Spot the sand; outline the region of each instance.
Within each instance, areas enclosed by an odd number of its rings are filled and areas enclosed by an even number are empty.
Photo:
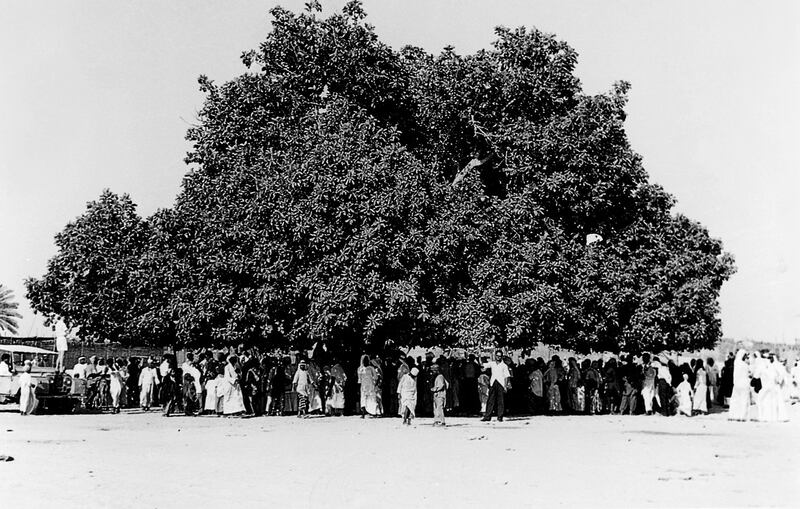
[[[734,423],[721,414],[693,418],[648,416],[512,417],[501,423],[482,423],[478,419],[448,418],[448,428],[433,428],[431,419],[419,419],[408,429],[396,419],[262,417],[246,419],[163,417],[157,412],[126,411],[118,415],[49,415],[21,417],[9,406],[0,406],[0,453],[15,456],[15,462],[0,463],[0,507],[161,507],[339,507],[362,508],[395,507],[693,507],[800,506],[800,405],[793,405],[791,423]]]

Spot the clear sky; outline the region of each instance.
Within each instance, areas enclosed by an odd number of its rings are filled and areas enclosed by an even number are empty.
[[[677,210],[705,224],[737,259],[738,272],[723,289],[721,301],[724,334],[729,337],[789,341],[800,338],[800,153],[800,1],[566,1],[366,0],[365,7],[380,37],[394,48],[411,43],[436,53],[449,43],[465,54],[490,44],[495,26],[535,26],[569,42],[580,54],[577,74],[589,94],[608,90],[615,80],[632,82],[626,129],[650,176],[678,198]],[[14,289],[23,313],[20,335],[47,334],[24,300],[23,278],[41,275],[54,251],[53,236],[105,188],[130,193],[143,216],[172,204],[186,168],[182,160],[188,146],[183,137],[203,99],[195,80],[202,73],[220,82],[241,73],[240,52],[257,46],[269,29],[268,9],[276,2],[183,0],[122,2],[57,0],[24,2],[0,0],[0,282]],[[284,1],[282,5],[297,11],[304,2]],[[343,1],[323,2],[328,10],[342,6]]]

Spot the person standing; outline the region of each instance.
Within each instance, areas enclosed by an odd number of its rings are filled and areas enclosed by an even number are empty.
[[[380,416],[384,415],[383,400],[383,388],[384,380],[383,371],[381,366],[380,357],[376,357],[371,360],[371,365],[375,374],[374,381],[375,391],[376,411],[376,415]]]
[[[587,406],[586,411],[591,415],[602,413],[602,401],[599,389],[602,382],[602,378],[597,361],[590,361],[589,366],[586,370],[585,375],[586,398]]]
[[[791,384],[791,376],[783,362],[774,354],[771,358],[775,370],[776,368],[778,385],[777,390],[777,421],[782,422],[789,421],[789,408],[791,404],[791,394],[790,390]]]
[[[737,351],[731,370],[732,378],[732,389],[729,403],[728,416],[728,420],[743,421],[749,420],[751,383],[750,370],[747,361],[747,354],[743,348]]]
[[[396,375],[398,387],[404,376],[410,372],[411,366],[413,366],[413,358],[409,357],[406,359],[403,358],[402,352],[398,352],[398,365]],[[397,415],[402,416],[403,411],[402,406],[400,403],[400,397],[398,392],[397,397]]]
[[[530,406],[531,414],[538,415],[544,412],[544,395],[543,374],[537,361],[532,361],[532,369],[528,377],[529,378]]]
[[[495,360],[485,364],[484,367],[490,370],[490,385],[486,411],[481,421],[489,422],[496,407],[497,413],[497,420],[502,422],[505,408],[505,394],[508,388],[508,382],[510,378],[510,372],[503,359],[502,351],[498,350],[495,353]]]
[[[183,375],[187,374],[191,375],[199,401],[203,401],[203,393],[202,376],[200,371],[196,366],[194,360],[194,354],[191,352],[187,352],[185,360],[180,367]]]
[[[74,366],[72,370],[72,374],[73,378],[82,379],[86,379],[87,373],[86,374],[87,366],[87,360],[85,356],[80,356],[77,362]]]
[[[708,382],[707,384],[708,377],[702,361],[699,358],[695,366],[695,378],[693,404],[693,411],[706,415],[708,412]]]
[[[231,355],[224,369],[223,396],[223,414],[227,416],[234,416],[243,414],[245,410],[244,402],[241,387],[241,377],[238,364],[239,364],[237,355]]]
[[[715,364],[714,359],[709,357],[706,361],[706,365],[705,370],[707,375],[708,387],[708,398],[707,407],[710,408],[717,399],[719,376],[719,371]]]
[[[416,367],[412,367],[410,372],[405,374],[400,380],[397,390],[400,402],[400,407],[404,425],[411,425],[412,420],[415,415],[415,411],[417,403],[417,382],[416,378],[420,370]]]
[[[181,384],[178,379],[178,375],[172,361],[169,361],[166,368],[160,367],[159,371],[162,375],[160,389],[160,397],[162,405],[162,412],[165,417],[168,417],[176,405],[176,396],[180,391]]]
[[[490,378],[488,374],[488,369],[481,369],[481,373],[477,380],[477,389],[479,398],[480,408],[480,414],[485,414],[488,400],[490,384]]]
[[[26,360],[24,364],[23,371],[19,378],[20,389],[19,410],[21,415],[30,415],[35,411],[38,405],[38,400],[35,394],[36,383],[33,379],[31,375],[32,364],[30,360]]]
[[[477,364],[475,355],[470,354],[462,369],[463,374],[463,378],[461,382],[461,396],[460,398],[465,415],[472,415],[476,414],[480,411],[485,410],[480,405],[477,379],[480,375],[480,366]]]
[[[567,380],[569,392],[569,396],[568,400],[570,412],[574,414],[582,413],[584,409],[578,397],[578,390],[582,380],[581,373],[577,361],[574,357],[570,357],[568,360]]]
[[[63,320],[58,320],[53,327],[55,334],[55,345],[57,353],[58,353],[56,363],[56,370],[58,373],[65,371],[64,359],[68,349],[67,334],[68,330]]]
[[[562,404],[562,400],[559,386],[559,382],[562,378],[562,371],[559,365],[557,356],[554,356],[548,363],[547,369],[543,376],[545,389],[547,393],[548,409],[548,413],[551,415],[563,412]]]
[[[367,355],[363,355],[361,359],[361,365],[358,369],[357,373],[358,377],[358,383],[360,387],[360,404],[361,418],[365,418],[366,414],[378,415],[378,404],[376,396],[376,387],[375,382],[377,377],[374,367],[370,364],[370,360]]]
[[[109,392],[111,399],[111,409],[112,413],[116,414],[120,412],[121,403],[126,374],[123,366],[116,361],[110,364],[109,381]]]
[[[10,376],[14,374],[14,370],[10,354],[4,352],[0,358],[0,375],[5,376]]]
[[[689,373],[682,373],[682,382],[677,386],[676,390],[678,398],[678,413],[691,417],[692,415],[692,388],[689,379]]]
[[[657,367],[650,364],[650,358],[648,353],[643,356],[643,379],[641,392],[644,404],[644,407],[646,415],[653,415],[653,403],[656,396],[656,391]]]
[[[433,426],[445,426],[445,419],[444,412],[446,401],[446,393],[448,386],[448,384],[438,364],[434,364],[431,368],[434,379],[431,390],[433,394],[433,409],[434,417]]]
[[[347,379],[345,371],[341,365],[337,361],[330,371],[331,376],[330,397],[331,414],[338,416],[342,416],[345,408],[345,398],[344,389]]]
[[[669,416],[672,412],[670,401],[671,401],[673,392],[672,385],[672,375],[668,366],[661,363],[659,358],[655,358],[652,364],[657,369],[657,393],[656,398],[659,405],[659,409],[664,416]]]
[[[156,391],[159,381],[155,361],[152,357],[148,359],[147,364],[140,372],[139,377],[138,384],[140,388],[140,406],[144,411],[148,411],[155,401],[156,395]]]
[[[124,401],[127,407],[135,408],[137,405],[140,392],[139,389],[139,376],[141,371],[139,358],[134,357],[129,357],[127,362],[126,371],[127,375],[125,391],[124,391],[127,401]]]
[[[204,411],[220,416],[223,416],[223,404],[224,396],[223,392],[225,388],[224,372],[224,368],[220,366],[216,366],[217,372],[207,374],[208,378],[205,385],[205,400]]]
[[[271,368],[268,376],[269,380],[269,393],[267,401],[266,410],[266,415],[282,415],[284,406],[283,398],[286,391],[287,380],[285,373],[286,367],[291,361],[287,358],[283,358]]]
[[[311,381],[307,369],[307,365],[305,361],[301,360],[293,378],[293,388],[298,396],[298,409],[297,418],[304,418],[308,417],[309,402],[309,398],[311,391]]]
[[[720,374],[719,381],[718,404],[724,406],[728,406],[729,402],[727,400],[732,397],[734,382],[733,383],[735,364],[735,359],[732,353],[728,352],[728,357],[724,363]]]

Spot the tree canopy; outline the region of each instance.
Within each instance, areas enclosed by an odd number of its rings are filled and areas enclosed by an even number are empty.
[[[492,47],[464,56],[449,47],[437,56],[411,46],[395,50],[380,42],[358,1],[325,18],[315,2],[300,13],[274,8],[272,28],[259,48],[243,53],[244,73],[220,85],[203,76],[198,81],[207,98],[187,136],[193,147],[186,160],[191,166],[174,206],[145,219],[136,217],[129,199],[106,194],[56,238],[59,251],[42,279],[28,281],[29,297],[38,311],[65,317],[86,332],[121,340],[141,339],[162,344],[208,344],[252,342],[273,346],[304,345],[321,338],[340,348],[357,349],[391,340],[402,345],[505,345],[524,348],[540,342],[577,351],[694,349],[713,345],[720,338],[718,291],[734,271],[732,259],[701,225],[673,211],[674,199],[649,179],[624,130],[627,83],[619,82],[606,94],[585,95],[574,72],[578,55],[568,44],[538,30],[498,28]],[[599,234],[604,240],[587,245],[588,234]]]

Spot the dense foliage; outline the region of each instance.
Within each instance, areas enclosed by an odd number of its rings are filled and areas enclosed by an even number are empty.
[[[101,243],[108,228],[93,228],[89,235],[79,225],[94,221],[94,207],[57,237],[60,250],[43,279],[29,281],[29,295],[38,310],[66,317],[88,331],[164,343],[264,342],[271,345],[306,344],[321,338],[341,348],[357,348],[391,339],[400,344],[474,345],[495,343],[522,348],[541,342],[581,351],[689,349],[710,346],[720,337],[717,299],[722,284],[733,272],[732,260],[702,226],[672,212],[673,199],[648,179],[624,132],[627,83],[616,84],[608,94],[584,95],[574,71],[578,55],[567,44],[537,30],[499,28],[492,48],[464,56],[447,47],[438,57],[411,46],[396,52],[378,40],[358,2],[350,2],[341,13],[322,19],[314,2],[301,14],[273,8],[273,28],[259,48],[242,55],[247,72],[221,86],[202,76],[199,82],[207,97],[197,125],[186,135],[194,146],[186,161],[192,166],[174,207],[146,219],[105,217],[123,229]],[[95,243],[105,255],[120,255],[99,272]],[[75,277],[75,270],[97,275],[90,286]],[[599,234],[604,240],[587,246],[586,235]]]

